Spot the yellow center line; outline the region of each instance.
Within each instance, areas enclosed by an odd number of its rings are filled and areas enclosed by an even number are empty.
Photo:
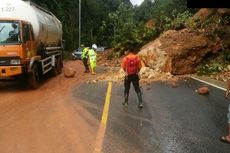
[[[96,141],[94,151],[94,153],[101,153],[102,149],[103,142],[106,128],[108,118],[109,108],[110,102],[110,98],[112,86],[112,82],[109,82],[108,85],[106,96],[103,112],[101,120],[99,127],[99,129],[97,133]]]

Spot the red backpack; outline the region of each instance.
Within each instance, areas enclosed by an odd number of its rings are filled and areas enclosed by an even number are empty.
[[[139,64],[139,62],[138,57],[129,58],[131,57],[126,57],[126,70],[127,74],[137,74],[139,70],[138,66]]]

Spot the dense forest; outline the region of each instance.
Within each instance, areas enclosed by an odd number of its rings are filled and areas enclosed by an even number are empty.
[[[186,4],[187,0],[146,0],[139,6],[133,6],[129,0],[81,0],[81,43],[89,46],[93,43],[103,46],[113,47],[123,51],[127,43],[131,42],[137,45],[137,47],[142,45],[157,36],[163,31],[168,28],[179,28],[184,19],[192,15],[197,9],[187,9]],[[32,1],[54,13],[60,20],[63,24],[64,38],[66,42],[66,49],[71,50],[79,46],[78,42],[79,24],[79,0],[32,0]],[[151,19],[154,19],[155,28],[146,28],[145,23]],[[168,23],[179,16],[180,21],[174,25]]]

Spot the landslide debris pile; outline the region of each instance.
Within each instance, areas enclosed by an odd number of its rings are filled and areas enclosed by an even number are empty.
[[[202,9],[193,16],[194,20],[196,19],[197,29],[186,28],[181,30],[169,30],[164,33],[158,38],[142,47],[139,53],[145,64],[152,69],[170,73],[174,75],[191,74],[197,72],[197,67],[206,57],[219,52],[223,51],[223,47],[230,49],[229,36],[230,38],[230,28],[229,23],[225,23],[223,22],[227,22],[223,16],[230,16],[230,9]],[[223,23],[218,23],[222,21]]]
[[[196,22],[196,28],[186,28],[179,30],[169,30],[161,34],[160,37],[154,40],[143,46],[138,54],[144,62],[145,67],[143,67],[140,73],[140,77],[142,78],[142,81],[163,80],[174,80],[179,76],[195,73],[199,64],[207,58],[208,56],[217,54],[225,49],[230,49],[230,28],[229,21],[224,19],[230,16],[230,9],[200,9],[193,17],[194,22]],[[117,59],[109,60],[108,58],[109,54],[108,52],[99,60],[104,62],[99,62],[109,69],[109,73],[103,76],[99,76],[99,79],[104,79],[116,81],[121,81],[124,77],[125,73],[121,70],[120,65],[122,57]],[[105,56],[108,60],[102,60]],[[221,75],[225,78],[225,73]]]
[[[106,51],[98,54],[98,65],[103,66],[106,72],[107,73],[98,73],[96,80],[104,80],[116,82],[122,82],[125,76],[125,72],[121,69],[121,63],[124,56],[114,59],[109,59],[107,58],[111,51],[112,50],[108,50]],[[141,83],[148,83],[152,81],[159,80],[169,80],[173,82],[179,78],[174,76],[171,73],[165,72],[160,71],[160,69],[152,69],[144,65],[140,71],[139,75],[141,79]]]

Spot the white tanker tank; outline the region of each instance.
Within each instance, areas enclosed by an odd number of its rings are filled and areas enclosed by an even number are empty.
[[[21,20],[29,22],[32,26],[33,28],[35,41],[37,41],[39,45],[41,42],[44,47],[56,47],[61,45],[63,32],[62,31],[62,25],[61,23],[51,12],[44,9],[34,3],[30,1],[14,0],[0,0],[0,18],[3,18],[17,20]]]

